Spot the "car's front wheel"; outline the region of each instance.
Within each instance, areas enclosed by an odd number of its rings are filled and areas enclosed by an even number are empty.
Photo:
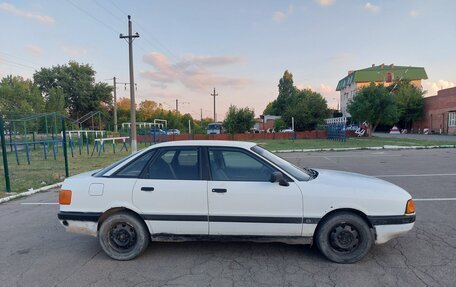
[[[150,234],[144,222],[132,214],[125,212],[120,212],[112,215],[102,222],[101,226],[98,233],[98,238],[103,251],[112,258],[118,260],[130,260],[136,257],[147,249],[150,239]]]
[[[369,226],[362,218],[355,214],[347,212],[340,212],[332,215],[325,219],[318,228],[315,238],[317,246],[321,253],[330,260],[337,263],[353,263],[358,261],[366,255],[374,242],[374,238]]]

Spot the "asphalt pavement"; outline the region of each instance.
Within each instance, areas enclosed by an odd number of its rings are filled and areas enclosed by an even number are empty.
[[[379,177],[405,188],[416,198],[417,221],[414,229],[406,235],[382,245],[375,246],[363,260],[355,264],[343,265],[329,262],[314,248],[297,245],[254,243],[193,242],[183,243],[153,243],[143,255],[133,261],[123,262],[111,260],[101,250],[96,238],[77,234],[66,233],[57,220],[58,205],[56,205],[58,195],[56,190],[42,193],[0,205],[0,287],[17,286],[456,286],[456,149],[434,149],[428,150],[371,151],[304,153],[285,153],[281,156],[299,165],[357,172]]]
[[[454,144],[456,141],[456,135],[435,134],[427,134],[429,135],[423,134],[399,134],[379,133],[375,133],[372,135],[376,137],[395,138],[401,138],[412,139],[425,140],[446,141],[451,142],[453,142],[448,144]]]

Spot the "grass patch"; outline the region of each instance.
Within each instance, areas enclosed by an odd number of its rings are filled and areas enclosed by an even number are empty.
[[[9,167],[10,180],[12,192],[24,192],[31,188],[36,189],[62,181],[65,177],[65,170],[63,152],[60,146],[55,161],[53,155],[52,150],[48,150],[47,157],[45,161],[42,146],[34,151],[31,147],[30,156],[30,164],[28,164],[25,151],[18,151],[19,165],[17,163],[15,153],[8,150],[7,154]],[[131,153],[125,151],[113,153],[111,148],[107,146],[104,153],[98,157],[96,151],[92,157],[83,149],[81,156],[76,150],[73,157],[68,149],[69,163],[69,168],[70,176],[83,172],[92,170],[102,168],[130,154]],[[5,180],[2,160],[0,164],[0,197],[8,196],[5,191]],[[2,159],[1,152],[0,154],[0,161]],[[121,149],[118,145],[117,149]]]
[[[430,140],[406,139],[371,137],[372,138],[363,137],[361,138],[347,138],[346,142],[335,141],[324,139],[298,139],[293,141],[291,140],[259,140],[255,142],[269,150],[278,150],[303,149],[337,148],[354,148],[377,147],[382,147],[385,145],[410,146],[425,146],[446,145],[450,142]]]

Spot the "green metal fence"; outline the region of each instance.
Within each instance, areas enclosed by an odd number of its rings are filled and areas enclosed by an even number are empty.
[[[62,181],[68,176],[91,170],[99,169],[129,154],[129,148],[125,148],[125,143],[112,141],[113,133],[102,129],[100,121],[96,131],[90,125],[82,128],[66,117],[53,113],[45,114],[23,115],[13,114],[0,114],[0,139],[1,143],[0,162],[0,197],[11,192],[23,192],[31,189],[35,189]]]

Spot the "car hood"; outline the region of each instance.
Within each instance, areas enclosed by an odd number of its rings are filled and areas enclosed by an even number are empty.
[[[312,185],[320,186],[322,189],[329,188],[334,192],[338,191],[353,195],[364,195],[369,194],[369,196],[394,197],[406,200],[411,198],[411,195],[406,191],[400,187],[394,184],[381,179],[366,175],[356,173],[322,169],[314,169],[318,172],[318,176],[313,180],[309,182]]]

